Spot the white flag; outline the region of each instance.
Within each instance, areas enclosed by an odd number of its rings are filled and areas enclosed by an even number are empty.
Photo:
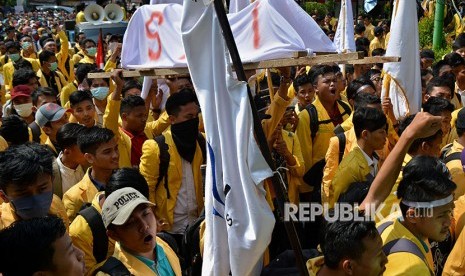
[[[270,241],[275,219],[265,197],[263,181],[272,175],[271,170],[264,159],[254,138],[252,114],[248,99],[246,83],[233,79],[228,54],[212,2],[206,8],[202,1],[185,0],[181,29],[188,66],[201,107],[205,127],[208,150],[208,164],[206,173],[205,208],[206,226],[202,275],[209,275],[250,275],[259,275],[262,264],[262,256]]]
[[[365,0],[364,3],[364,9],[367,13],[371,11],[377,4],[377,0]],[[413,0],[411,0],[411,2],[416,2]]]
[[[229,13],[235,13],[240,11],[250,4],[250,0],[231,0],[230,3],[229,9]]]
[[[396,118],[402,118],[409,114],[413,114],[420,111],[421,105],[421,81],[420,66],[418,25],[417,18],[416,1],[395,1],[391,23],[391,33],[385,56],[397,56],[401,57],[401,62],[393,63],[385,63],[384,68],[385,74],[383,83],[382,96],[388,95],[391,99]],[[409,25],[409,29],[404,27]]]
[[[339,17],[338,24],[334,39],[334,43],[339,53],[348,52],[355,52],[356,49],[354,35],[354,26],[352,5],[351,0],[341,0],[341,8]]]

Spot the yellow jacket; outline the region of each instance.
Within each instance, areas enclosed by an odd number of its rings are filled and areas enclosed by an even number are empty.
[[[68,218],[72,222],[83,205],[87,203],[90,203],[97,193],[99,192],[94,184],[91,180],[89,176],[92,168],[89,168],[86,173],[82,180],[69,189],[63,196],[63,203],[65,207]]]
[[[456,200],[461,196],[465,194],[465,174],[463,170],[461,161],[462,160],[458,159],[456,160],[452,160],[445,164],[449,170],[452,177],[453,182],[456,183],[457,187],[454,194],[454,199]],[[450,150],[446,157],[452,154],[453,153],[460,153],[463,151],[464,147],[456,141],[454,141]]]
[[[103,127],[107,128],[113,131],[116,137],[118,137],[119,161],[119,168],[128,167],[132,167],[131,162],[131,147],[132,145],[130,137],[120,128],[118,121],[119,117],[119,113],[121,105],[121,101],[115,101],[109,98],[106,109],[103,121]],[[146,124],[145,130],[144,132],[148,139],[152,139],[160,134],[169,126],[169,122],[167,121],[168,124],[162,124],[157,120]]]
[[[332,180],[333,180],[339,165],[339,141],[338,137],[334,136],[330,140],[328,149],[325,158],[326,163],[324,168],[323,175],[321,193],[323,203],[327,203],[330,192],[329,190],[331,185]],[[352,128],[344,133],[346,139],[346,143],[343,157],[351,151],[357,145],[357,141],[354,129]]]
[[[14,222],[21,219],[17,216],[16,216],[14,208],[11,203],[7,203],[3,202],[0,206],[0,230],[5,228],[9,226]],[[60,217],[63,221],[67,229],[69,228],[69,220],[66,214],[66,212],[62,202],[58,196],[53,195],[51,206],[48,214],[54,215]]]
[[[369,56],[372,56],[372,51],[376,49],[380,48],[384,49],[385,45],[384,41],[381,41],[378,37],[374,37],[373,41],[372,39],[369,46]]]
[[[61,92],[63,87],[65,87],[68,83],[65,78],[60,72],[56,71],[55,70],[55,74],[54,78],[57,85],[58,91],[56,91],[59,95]],[[42,71],[40,69],[36,74],[39,79],[39,83],[41,87],[49,87],[49,86]]]
[[[383,203],[384,203],[384,207],[380,210],[380,214],[384,217],[388,217],[390,214],[392,210],[399,209],[398,205],[400,201],[396,195],[398,186],[399,184],[402,179],[402,170],[401,170],[393,187],[390,193]],[[412,155],[406,154],[402,166],[402,168],[406,166],[406,164],[412,159]],[[393,209],[394,204],[397,207]]]
[[[76,53],[72,56],[72,60],[73,64],[77,64],[81,62],[79,61],[85,57],[85,54],[84,53],[81,49],[80,51]]]
[[[65,32],[61,31],[57,33],[57,36],[60,40],[61,45],[60,50],[56,55],[58,66],[58,68],[65,78],[66,78],[67,82],[71,82],[74,81],[75,77],[74,72],[74,64],[69,54],[69,42]],[[69,58],[69,70],[66,69],[66,63]]]
[[[375,38],[374,33],[375,26],[374,25],[370,23],[368,26],[365,26],[365,30],[364,34],[366,38],[367,38],[371,41]]]
[[[385,245],[389,242],[396,239],[403,238],[410,240],[419,248],[427,260],[427,264],[417,256],[411,253],[403,252],[394,253],[387,256],[388,261],[384,275],[394,276],[399,275],[405,276],[406,275],[430,275],[430,271],[434,271],[433,260],[431,250],[429,250],[430,246],[427,240],[421,241],[400,223],[398,219],[394,219],[393,225],[389,226],[380,234],[383,241],[383,245]]]
[[[129,253],[122,248],[119,242],[116,242],[115,248],[113,256],[124,264],[126,268],[130,271],[131,275],[138,276],[148,276],[152,275],[159,276],[164,276],[162,275],[158,275],[145,264],[133,255]],[[166,242],[164,242],[161,238],[157,237],[156,240],[157,245],[160,245],[165,253],[173,271],[176,276],[181,276],[182,274],[179,260],[175,253]],[[99,276],[108,275],[107,273],[99,272],[95,275]]]
[[[322,267],[324,266],[324,256],[317,256],[319,257],[312,258],[307,261],[306,264],[309,274],[309,276],[317,276],[317,275]]]
[[[3,71],[5,86],[6,90],[8,91],[12,89],[12,84],[13,76],[15,69],[12,62],[10,61],[3,66]],[[32,64],[32,68],[34,72],[38,72],[39,71],[41,67],[38,60],[37,59],[23,58],[28,61]]]
[[[443,276],[454,276],[465,275],[465,264],[464,266],[465,259],[465,235],[463,231],[462,231],[457,239],[453,248],[448,257],[443,270]]]
[[[73,222],[71,224],[69,228],[69,234],[71,238],[74,245],[84,252],[84,258],[86,269],[86,275],[92,275],[95,269],[101,266],[105,262],[97,263],[93,253],[93,237],[90,226],[85,219],[81,215],[77,215]],[[92,206],[101,214],[102,211],[99,202],[101,196],[104,196],[104,192],[98,192],[92,201]],[[113,254],[115,245],[115,241],[110,238],[109,237],[107,259]]]
[[[78,24],[83,22],[87,22],[87,20],[85,18],[84,12],[83,11],[79,11],[81,12],[78,12],[75,19],[77,25]]]
[[[60,94],[59,93],[60,101],[62,106],[65,106],[66,104],[69,100],[69,96],[74,92],[78,90],[77,87],[74,82],[69,82],[67,85],[62,88]]]
[[[454,202],[455,206],[453,213],[453,215],[455,222],[455,226],[454,230],[455,238],[456,240],[458,238],[465,225],[465,195],[462,195]]]
[[[337,169],[333,180],[330,187],[328,188],[329,194],[328,199],[329,207],[333,208],[335,203],[338,201],[340,195],[346,191],[352,183],[366,181],[370,173],[370,168],[359,146],[355,146],[353,150],[347,155],[343,158],[340,164]]]
[[[457,36],[465,31],[465,24],[464,20],[460,20],[460,18],[458,14],[456,14],[458,13],[454,14],[452,22],[448,25],[448,28],[454,27],[455,35],[456,36]]]
[[[0,152],[1,152],[5,151],[8,147],[8,144],[6,140],[1,136],[0,137]]]
[[[460,90],[456,82],[455,84],[455,90],[450,101],[455,107],[456,110],[462,108],[463,106],[463,104],[461,102],[461,98],[458,97],[461,97],[459,91]]]
[[[329,146],[329,139],[334,136],[334,127],[333,123],[324,124],[320,124],[318,131],[315,136],[315,140],[312,142],[310,127],[310,116],[307,110],[299,113],[299,122],[297,126],[296,133],[300,143],[304,160],[306,172],[317,162],[325,158],[326,152]],[[318,98],[313,102],[318,114],[318,121],[322,121],[329,120],[330,118],[327,112],[321,103]],[[344,108],[338,103],[338,107],[341,114],[344,114]],[[344,120],[350,116],[346,114],[343,117]]]
[[[182,176],[182,164],[181,157],[172,138],[171,130],[169,127],[163,134],[165,137],[165,142],[169,147],[168,151],[170,156],[170,163],[167,174],[168,178],[168,188],[164,185],[164,177],[157,187],[156,186],[159,174],[160,150],[155,140],[147,140],[143,145],[140,166],[140,171],[147,181],[149,188],[149,201],[156,203],[155,214],[158,219],[166,219],[171,229],[173,223],[174,210],[178,193],[181,186]],[[197,143],[194,158],[192,162],[192,169],[199,215],[204,205],[203,198],[203,189],[202,178],[200,168],[203,158],[200,146]],[[168,199],[167,188],[169,189],[170,196]]]
[[[285,174],[287,174],[288,186],[288,193],[289,201],[296,204],[299,203],[299,188],[301,184],[302,178],[305,172],[305,167],[300,147],[300,143],[294,133],[282,130],[282,136],[290,153],[293,155],[296,161],[296,165],[292,166],[286,166],[290,170]]]

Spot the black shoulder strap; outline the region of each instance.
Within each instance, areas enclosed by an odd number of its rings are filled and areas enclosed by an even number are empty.
[[[35,121],[30,124],[29,125],[30,128],[32,133],[33,141],[39,143],[40,143],[40,140],[41,130],[37,123]]]
[[[203,136],[201,132],[198,133],[197,141],[201,149],[202,153],[203,160],[203,164],[206,164],[207,160],[206,159],[206,140],[204,136]]]
[[[344,111],[344,113],[340,115],[342,116],[346,114],[349,115],[350,115],[352,111],[349,105],[345,102],[341,100],[337,100],[338,103],[343,107]]]
[[[443,149],[441,149],[440,155],[440,159],[444,161],[446,164],[445,159],[447,154],[451,149],[453,145],[453,143],[449,143],[451,144],[447,144]]]
[[[339,141],[339,162],[340,164],[344,155],[346,143],[346,137],[344,133],[338,133],[336,135]]]
[[[93,238],[93,254],[98,264],[99,263],[105,260],[108,252],[108,238],[106,234],[106,230],[101,216],[99,212],[92,206],[90,206],[80,211],[79,214],[85,219],[89,226],[91,230]]]
[[[443,162],[446,164],[450,162],[451,161],[456,160],[460,160],[461,158],[461,152],[454,152],[456,153],[452,153],[448,155],[448,156],[443,159]]]
[[[157,183],[155,189],[156,190],[163,179],[164,177],[164,183],[167,194],[168,199],[170,198],[170,194],[168,184],[168,170],[170,161],[169,146],[165,143],[165,138],[162,134],[158,136],[153,139],[157,142],[160,152],[159,159],[160,157],[159,170],[159,175],[157,181]]]
[[[334,132],[335,134],[344,133],[345,131],[343,127],[342,128],[341,124],[340,124],[336,126],[334,130]]]
[[[131,276],[131,274],[129,270],[125,267],[123,263],[114,257],[112,256],[95,272],[103,272],[112,276]]]

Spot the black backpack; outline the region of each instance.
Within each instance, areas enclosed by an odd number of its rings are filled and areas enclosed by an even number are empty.
[[[165,135],[160,135],[154,138],[160,150],[159,159],[160,159],[159,168],[159,174],[155,188],[155,192],[163,179],[164,179],[164,186],[167,192],[167,196],[168,200],[171,197],[168,184],[169,183],[168,178],[168,171],[170,160],[169,147],[165,140]],[[197,141],[201,149],[204,163],[206,162],[206,141],[204,136],[199,132],[198,134]]]
[[[190,276],[201,275],[202,267],[203,260],[200,251],[200,227],[201,223],[205,220],[205,210],[203,210],[199,217],[195,220],[193,224],[189,225],[184,234],[182,241],[182,245],[184,254],[185,262],[187,266],[187,275]]]
[[[89,226],[91,230],[93,238],[93,255],[97,262],[99,263],[105,260],[108,252],[108,237],[106,234],[106,229],[103,222],[101,215],[94,207],[90,205],[79,212],[80,215],[85,219]]]

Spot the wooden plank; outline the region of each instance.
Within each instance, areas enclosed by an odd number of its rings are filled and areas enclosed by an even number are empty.
[[[336,63],[341,64],[365,64],[376,63],[395,62],[401,59],[398,57],[373,57],[363,58],[363,52],[356,52],[352,53],[333,54],[310,56],[295,58],[289,58],[268,60],[257,62],[244,64],[244,69],[247,70],[261,69],[294,66],[310,66],[320,64]],[[189,74],[188,68],[173,68],[169,69],[155,69],[123,70],[123,77],[133,77],[148,76],[154,78],[163,78],[172,76],[187,75]],[[88,78],[108,78],[112,75],[109,71],[104,73],[89,73]]]
[[[381,63],[398,62],[402,61],[400,57],[388,56],[376,56],[374,57],[366,57],[362,59],[357,60],[341,61],[340,64],[364,64]]]

